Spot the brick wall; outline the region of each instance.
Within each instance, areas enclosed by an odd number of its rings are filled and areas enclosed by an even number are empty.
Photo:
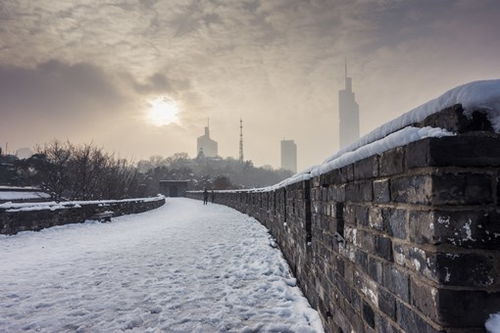
[[[107,212],[114,217],[123,215],[143,212],[157,208],[165,204],[165,198],[159,197],[153,200],[151,198],[132,200],[127,200],[107,201],[104,203],[97,203],[93,202],[85,203],[79,202],[78,205],[72,205],[54,210],[44,209],[21,211],[0,208],[0,234],[14,234],[18,232],[31,230],[36,231],[53,226],[74,223],[82,223],[90,219],[97,219],[101,213]]]
[[[230,206],[254,217],[266,226],[275,238],[311,305],[318,309],[327,332],[473,332],[484,332],[484,324],[489,314],[500,311],[500,137],[492,132],[486,118],[476,115],[470,119],[463,117],[461,107],[455,106],[430,117],[419,125],[445,127],[458,132],[457,136],[425,139],[390,150],[320,176],[273,191],[255,193],[244,191],[216,194],[216,202]],[[200,199],[201,193],[189,192],[188,197]]]

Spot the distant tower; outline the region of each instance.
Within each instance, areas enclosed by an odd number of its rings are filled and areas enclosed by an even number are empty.
[[[209,157],[217,157],[218,153],[218,143],[210,138],[209,127],[209,122],[208,120],[207,127],[205,127],[205,134],[197,138],[197,154],[202,156]]]
[[[284,169],[289,170],[295,173],[297,172],[297,147],[294,141],[292,140],[282,140],[281,143],[281,168]]]
[[[347,76],[347,60],[345,63],[345,89],[339,91],[339,130],[340,148],[344,148],[355,141],[359,138],[359,106],[356,101],[354,92],[352,90],[352,79]]]
[[[243,129],[242,120],[240,117],[240,134],[239,151],[239,159],[242,163],[244,160],[243,143]]]

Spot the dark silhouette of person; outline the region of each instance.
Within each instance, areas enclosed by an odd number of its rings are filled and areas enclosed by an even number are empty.
[[[211,202],[214,203],[215,201],[215,193],[213,189],[211,192]]]
[[[205,187],[203,194],[203,204],[206,205],[208,201],[208,191]]]

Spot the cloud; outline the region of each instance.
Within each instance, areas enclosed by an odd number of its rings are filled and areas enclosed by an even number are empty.
[[[180,91],[188,90],[190,86],[188,79],[173,79],[167,78],[165,74],[159,73],[155,73],[149,77],[142,83],[136,81],[132,78],[134,89],[139,93],[144,94],[167,94],[177,96]]]
[[[90,125],[98,123],[110,124],[106,130],[107,142],[115,148],[143,155],[154,150],[166,154],[185,149],[194,154],[196,137],[209,116],[222,154],[236,156],[238,152],[238,118],[244,117],[246,154],[258,164],[279,164],[279,139],[286,137],[295,139],[299,145],[300,167],[319,162],[337,149],[337,91],[343,85],[343,62],[347,55],[361,111],[361,130],[366,133],[374,127],[464,81],[500,75],[495,56],[500,50],[496,35],[500,28],[500,5],[497,0],[461,1],[443,0],[245,0],[237,1],[205,0],[137,1],[131,0],[87,1],[77,4],[71,1],[48,1],[14,0],[0,3],[0,114],[3,118],[28,120],[33,115],[70,124],[68,128],[95,137],[105,135]],[[155,129],[157,133],[148,138],[148,127],[140,127],[142,147],[116,139],[140,125],[146,99],[162,93],[175,98],[182,107],[182,128]],[[33,142],[39,141],[41,136],[35,132],[28,135]],[[59,132],[59,127],[46,124],[46,131]],[[12,137],[12,131],[3,124],[2,131]],[[169,146],[162,143],[163,137],[168,138]],[[74,120],[83,125],[73,127]]]
[[[0,111],[3,116],[11,116],[11,122],[14,118],[29,119],[30,117],[45,118],[51,121],[56,120],[64,121],[66,119],[73,121],[87,118],[94,114],[107,110],[111,113],[115,106],[125,103],[127,98],[121,94],[119,89],[103,70],[93,65],[85,63],[68,64],[54,59],[39,64],[31,68],[4,65],[0,66]]]

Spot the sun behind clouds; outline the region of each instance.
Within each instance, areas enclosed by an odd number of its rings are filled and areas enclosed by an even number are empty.
[[[149,101],[149,109],[147,114],[147,118],[150,123],[156,126],[163,126],[179,122],[178,113],[180,112],[178,104],[173,100],[167,97],[162,96]]]

